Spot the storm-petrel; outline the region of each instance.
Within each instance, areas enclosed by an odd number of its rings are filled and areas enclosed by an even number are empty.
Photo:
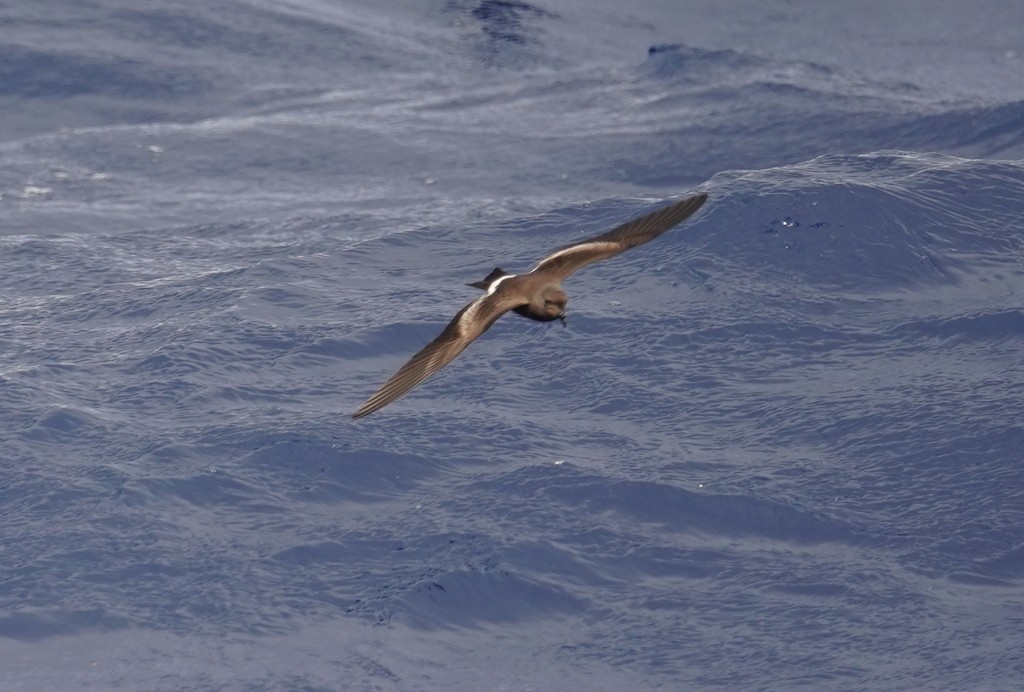
[[[707,198],[707,194],[698,194],[676,202],[656,211],[625,223],[608,232],[559,249],[538,263],[528,274],[514,275],[496,267],[485,279],[468,285],[487,291],[484,295],[464,307],[437,337],[409,360],[353,414],[353,418],[360,418],[374,412],[399,398],[432,374],[450,362],[506,312],[510,310],[536,321],[565,320],[565,308],[568,298],[561,286],[562,281],[576,271],[593,262],[611,257],[625,250],[649,241],[683,221],[700,208]]]

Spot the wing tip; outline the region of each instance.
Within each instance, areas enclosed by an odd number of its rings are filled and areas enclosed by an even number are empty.
[[[704,204],[708,198],[707,192],[700,192],[677,201],[664,208],[664,211],[673,217],[672,226],[681,223],[697,212]]]
[[[355,420],[365,417],[377,411],[392,402],[394,399],[383,398],[379,396],[382,392],[378,391],[355,410],[351,415],[352,419]]]
[[[687,208],[691,207],[695,210],[700,208],[708,199],[708,193],[704,192],[701,192],[696,194],[688,196],[677,202],[678,205]]]

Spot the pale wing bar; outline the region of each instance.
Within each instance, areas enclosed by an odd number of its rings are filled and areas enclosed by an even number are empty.
[[[488,294],[467,305],[453,318],[440,335],[417,353],[386,382],[353,414],[353,418],[360,418],[376,411],[397,399],[454,359],[473,341],[487,330],[502,314],[519,305],[519,301],[514,301],[505,296]]]
[[[611,257],[627,249],[649,241],[685,220],[700,208],[707,199],[707,195],[703,193],[689,197],[646,215],[626,222],[608,232],[560,249],[538,264],[534,271],[552,272],[562,279],[590,263]]]

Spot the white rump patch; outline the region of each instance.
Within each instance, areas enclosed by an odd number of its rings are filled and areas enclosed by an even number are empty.
[[[496,279],[492,282],[487,291],[487,295],[492,295],[497,289],[501,282],[507,279],[513,278],[515,275],[510,274]]]

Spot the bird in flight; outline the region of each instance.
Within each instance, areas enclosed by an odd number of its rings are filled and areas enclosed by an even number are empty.
[[[497,267],[482,280],[468,285],[484,290],[485,294],[464,307],[435,339],[416,354],[354,412],[353,417],[358,419],[374,412],[396,400],[441,368],[449,363],[505,313],[511,310],[525,317],[542,322],[561,320],[565,325],[565,312],[568,296],[561,286],[563,280],[590,263],[609,258],[630,248],[650,241],[689,217],[700,208],[707,198],[707,194],[697,194],[673,203],[651,213],[624,223],[608,232],[556,250],[525,274],[515,276]]]

